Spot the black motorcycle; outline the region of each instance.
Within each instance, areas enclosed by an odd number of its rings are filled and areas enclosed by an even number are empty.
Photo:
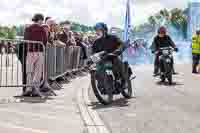
[[[170,47],[162,47],[164,48],[160,48],[159,51],[156,52],[156,54],[159,54],[159,65],[161,82],[165,82],[166,78],[171,86],[172,83],[173,81],[172,75],[173,77],[173,54],[174,48]]]
[[[120,74],[119,71],[114,71],[113,68],[113,61],[110,59],[115,59],[119,57],[123,52],[126,49],[121,50],[117,50],[112,53],[107,53],[104,51],[97,53],[91,56],[89,60],[90,67],[91,83],[94,93],[97,98],[102,104],[107,105],[113,102],[113,96],[116,95],[122,94],[125,98],[129,98],[128,99],[132,97],[132,86],[130,77],[129,68],[128,62],[124,62],[123,65],[123,71],[124,75],[126,75],[124,80],[122,79]]]

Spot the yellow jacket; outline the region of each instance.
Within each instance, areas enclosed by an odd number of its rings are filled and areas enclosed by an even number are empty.
[[[192,53],[195,54],[200,54],[200,35],[193,35],[192,38]]]

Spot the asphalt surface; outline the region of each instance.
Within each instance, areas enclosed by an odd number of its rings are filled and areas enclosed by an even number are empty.
[[[58,96],[54,97],[50,97],[46,99],[37,98],[19,97],[12,97],[17,96],[21,94],[21,88],[1,88],[0,99],[0,133],[63,133],[67,132],[74,133],[85,133],[86,129],[80,114],[80,111],[77,104],[77,92],[81,87],[85,87],[83,83],[88,81],[88,78],[80,77],[81,78],[74,79],[71,83],[63,85],[63,89],[56,92]]]
[[[153,66],[149,65],[144,65],[134,66],[133,69],[137,75],[137,79],[133,83],[134,87],[136,91],[136,97],[129,100],[124,99],[122,96],[116,96],[113,104],[106,106],[99,104],[99,103],[94,96],[92,91],[90,88],[90,98],[92,101],[91,105],[99,114],[101,118],[105,123],[109,130],[113,133],[200,133],[200,86],[200,75],[195,75],[191,74],[191,66],[186,64],[184,65],[177,65],[176,69],[179,74],[174,76],[174,85],[170,86],[166,84],[159,84],[160,79],[152,77]]]

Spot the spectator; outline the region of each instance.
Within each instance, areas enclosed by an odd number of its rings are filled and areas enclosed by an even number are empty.
[[[71,29],[71,25],[70,22],[66,22],[63,26],[62,32],[59,34],[58,35],[58,39],[64,43],[66,44],[66,46],[76,45],[75,42],[74,38],[73,37],[73,33],[69,30]]]
[[[94,43],[96,39],[96,37],[91,35],[88,37],[89,43],[90,45],[94,44]]]
[[[51,18],[49,19],[48,19],[46,23],[49,27],[48,34],[48,41],[52,46],[53,44],[53,43],[56,38],[56,32],[55,34],[56,30],[55,32],[56,28],[56,25],[57,27],[56,21]]]
[[[51,17],[46,17],[45,20],[45,25],[46,23],[50,18],[51,20]]]
[[[4,42],[5,41],[1,41],[0,44],[0,54],[3,54],[3,48],[5,47]]]
[[[81,34],[80,33],[76,33],[75,36],[76,45],[81,47],[81,52],[82,50],[81,58],[84,59],[82,60],[87,59],[87,53],[85,44],[83,43],[83,39]]]
[[[40,91],[40,86],[38,86],[40,83],[42,78],[44,61],[43,48],[43,47],[37,44],[31,43],[33,44],[28,44],[28,50],[26,62],[27,72],[26,70],[27,78],[27,84],[35,86],[33,88],[29,87],[27,87],[25,93],[24,91],[24,96],[43,96]],[[24,38],[26,40],[37,41],[41,41],[45,46],[47,43],[47,38],[45,29],[42,26],[44,19],[43,15],[41,14],[35,14],[32,20],[34,23],[25,29]]]
[[[61,47],[65,47],[66,45],[62,42],[59,40],[58,39],[58,33],[60,29],[59,25],[57,24],[55,20],[51,19],[49,19],[48,21],[47,19],[47,24],[49,28],[48,35],[48,40],[49,44],[53,45],[51,46]]]
[[[10,54],[12,51],[12,46],[11,42],[7,42],[5,46],[5,52],[6,54]]]
[[[89,42],[88,36],[86,35],[84,35],[83,40],[83,41],[88,47],[90,45]]]

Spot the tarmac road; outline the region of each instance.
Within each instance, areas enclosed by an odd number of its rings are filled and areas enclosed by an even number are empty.
[[[135,66],[133,70],[136,72],[137,78],[134,82],[134,85],[136,89],[136,97],[129,100],[122,98],[122,96],[117,96],[113,104],[106,106],[99,104],[99,103],[94,96],[92,91],[90,88],[90,98],[92,101],[91,105],[93,109],[97,111],[102,119],[105,123],[109,130],[113,133],[200,133],[200,86],[200,75],[195,75],[191,74],[191,66],[186,64],[184,65],[177,65],[176,69],[179,74],[174,76],[174,85],[170,86],[166,84],[164,85],[159,83],[160,79],[152,77],[153,66],[149,65],[141,65]]]

